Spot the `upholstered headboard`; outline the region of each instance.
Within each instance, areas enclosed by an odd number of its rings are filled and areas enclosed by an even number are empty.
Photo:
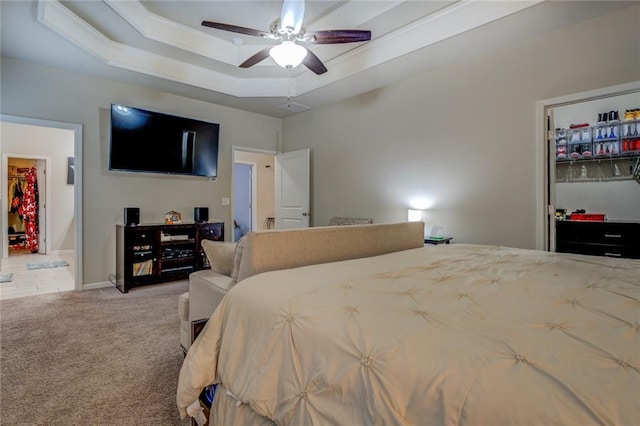
[[[250,232],[246,235],[238,277],[238,281],[263,272],[293,268],[303,266],[379,255],[424,246],[424,222],[405,222],[401,223],[315,227],[311,228],[282,230],[273,230]]]

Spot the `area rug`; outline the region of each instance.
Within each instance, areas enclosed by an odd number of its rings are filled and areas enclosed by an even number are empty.
[[[0,283],[9,282],[11,282],[13,277],[13,274],[11,273],[0,273]]]
[[[31,262],[27,263],[26,266],[28,270],[41,269],[61,267],[69,266],[68,262],[61,260],[48,260],[50,261],[45,261]]]

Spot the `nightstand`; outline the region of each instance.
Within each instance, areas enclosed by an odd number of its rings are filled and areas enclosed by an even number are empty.
[[[427,237],[423,240],[425,244],[437,245],[442,244],[450,244],[450,241],[454,238],[450,237]]]

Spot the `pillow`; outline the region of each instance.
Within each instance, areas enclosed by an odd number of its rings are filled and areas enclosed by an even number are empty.
[[[205,239],[200,242],[211,267],[211,270],[220,274],[228,276],[231,276],[234,265],[234,256],[236,252],[236,243],[230,242],[215,241]]]
[[[243,236],[236,244],[235,252],[233,262],[233,266],[231,274],[231,278],[236,282],[238,277],[239,272],[242,255],[245,243],[245,237]]]

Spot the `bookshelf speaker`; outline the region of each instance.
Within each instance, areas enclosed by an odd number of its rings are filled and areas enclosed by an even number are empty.
[[[130,207],[129,207],[124,208],[124,222],[126,226],[133,226],[139,224],[139,220],[140,210],[139,208]]]
[[[204,223],[208,221],[209,220],[209,216],[208,207],[194,207],[194,222],[199,223]]]

